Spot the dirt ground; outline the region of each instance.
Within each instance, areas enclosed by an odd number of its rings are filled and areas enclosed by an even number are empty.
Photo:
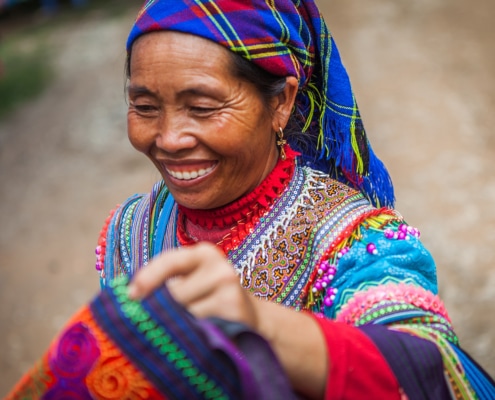
[[[396,185],[397,207],[410,223],[421,230],[423,240],[437,261],[440,290],[463,345],[491,374],[495,376],[495,210],[495,169],[492,163],[495,156],[495,137],[492,131],[495,121],[495,53],[493,49],[495,30],[491,17],[495,11],[493,0],[479,0],[468,9],[464,0],[376,0],[372,2],[360,0],[319,1],[347,66],[368,132],[375,149],[388,166]],[[56,56],[57,78],[42,96],[19,108],[0,123],[0,395],[4,394],[42,352],[70,315],[98,291],[98,281],[94,266],[94,249],[99,230],[109,210],[130,194],[149,189],[158,176],[145,159],[131,148],[126,138],[123,65],[125,39],[140,0],[123,17],[108,19],[95,12],[71,25],[57,28],[51,37]]]

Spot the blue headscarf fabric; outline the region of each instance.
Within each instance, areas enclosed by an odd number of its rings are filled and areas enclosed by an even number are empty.
[[[394,192],[391,179],[383,163],[375,156],[367,139],[346,70],[342,64],[339,53],[314,0],[149,0],[143,6],[130,33],[127,44],[127,52],[131,54],[132,45],[138,37],[149,32],[168,30],[192,34],[214,41],[276,76],[296,76],[299,81],[299,90],[296,100],[296,107],[293,117],[309,140],[300,140],[297,135],[288,137],[291,147],[300,152],[306,164],[360,190],[374,205],[392,207],[394,203]]]

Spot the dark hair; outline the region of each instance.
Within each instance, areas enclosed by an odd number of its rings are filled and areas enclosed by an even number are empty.
[[[286,85],[286,77],[277,76],[266,71],[252,62],[237,54],[230,52],[232,63],[232,71],[235,76],[254,85],[259,92],[265,104],[268,105],[272,98],[282,93]]]
[[[237,54],[230,52],[232,63],[232,72],[235,76],[252,84],[256,87],[265,105],[268,107],[272,98],[282,93],[286,86],[286,77],[272,74],[263,69],[252,62]],[[301,133],[305,122],[305,118],[297,112],[297,108],[295,106],[284,130],[284,134],[290,143],[298,149],[302,149],[308,146],[312,146],[317,139]]]

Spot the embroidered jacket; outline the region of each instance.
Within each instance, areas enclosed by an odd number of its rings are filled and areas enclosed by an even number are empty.
[[[494,382],[460,348],[445,308],[437,296],[435,265],[429,253],[421,244],[418,230],[407,225],[395,210],[375,208],[358,192],[312,169],[298,165],[289,172],[281,191],[266,185],[262,192],[271,191],[254,214],[240,213],[234,229],[236,234],[223,241],[222,247],[239,275],[241,284],[254,295],[293,308],[312,312],[325,337],[331,367],[328,372],[326,399],[378,398],[383,399],[446,399],[495,398]],[[7,399],[34,398],[57,398],[68,388],[85,398],[198,398],[228,398],[291,399],[293,395],[281,368],[266,342],[253,332],[194,320],[168,295],[165,285],[141,303],[129,301],[125,287],[127,278],[161,252],[187,243],[187,238],[181,233],[182,215],[163,183],[159,181],[150,194],[132,196],[107,218],[97,249],[97,263],[103,290],[91,303],[76,314],[37,365],[21,381]],[[237,348],[231,347],[230,340],[235,341]]]

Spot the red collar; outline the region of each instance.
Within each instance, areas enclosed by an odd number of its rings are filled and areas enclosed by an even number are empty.
[[[279,160],[274,168],[267,176],[260,185],[248,194],[225,206],[209,210],[193,210],[179,205],[179,214],[177,234],[179,242],[183,245],[191,244],[202,240],[213,241],[222,247],[226,253],[241,242],[253,228],[259,220],[271,207],[277,197],[284,191],[293,175],[295,167],[295,158],[298,154],[287,146],[285,150],[286,154],[286,160]]]

